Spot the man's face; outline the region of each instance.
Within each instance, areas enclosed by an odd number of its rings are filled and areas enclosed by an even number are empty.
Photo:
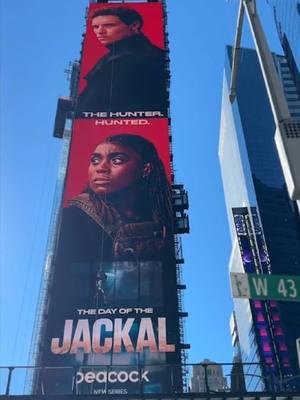
[[[92,28],[98,39],[104,46],[109,45],[115,42],[138,33],[138,23],[127,25],[119,19],[119,17],[111,15],[105,16],[98,16],[92,19]]]
[[[142,162],[140,155],[136,152],[126,147],[112,143],[101,143],[96,148],[93,154],[92,153],[88,172],[89,186],[96,194],[107,194],[114,193],[129,187],[138,181],[143,176],[145,167]]]

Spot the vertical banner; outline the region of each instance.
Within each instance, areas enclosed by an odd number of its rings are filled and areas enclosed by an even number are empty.
[[[288,375],[291,374],[291,365],[288,354],[286,341],[281,321],[281,318],[277,302],[274,301],[250,300],[252,314],[254,327],[256,331],[257,343],[262,359],[265,363],[266,367],[265,376],[277,376],[281,373]],[[271,273],[271,264],[261,222],[256,208],[251,206],[250,213],[247,207],[233,208],[233,215],[240,251],[245,273],[262,273],[266,274]],[[280,360],[280,372],[279,374],[276,358]],[[271,390],[273,383],[269,380],[267,384]]]
[[[167,93],[168,73],[167,55],[164,45],[164,33],[163,10],[161,3],[150,3],[146,4],[126,3],[126,5],[114,4],[107,5],[91,4],[88,14],[87,29],[84,43],[77,106],[78,117],[88,118],[99,117],[115,118],[122,117],[162,117],[167,116],[168,92]]]
[[[168,93],[168,71],[164,46],[163,11],[161,3],[125,4],[92,4],[88,12],[87,29],[84,41],[76,113],[73,127],[60,223],[58,228],[47,316],[44,326],[42,366],[61,368],[44,369],[36,381],[36,388],[46,394],[70,393],[87,394],[113,394],[166,393],[181,389],[181,367],[171,367],[180,364],[180,342],[173,223],[169,137],[169,122],[167,117]]]
[[[266,247],[262,235],[262,227],[257,212],[255,208],[251,208],[251,216],[247,207],[242,207],[240,208],[233,208],[233,216],[243,265],[245,273],[262,273],[262,266],[268,261],[268,257],[265,257],[266,251]],[[267,377],[271,373],[278,373],[276,366],[275,355],[272,341],[271,328],[269,324],[266,302],[259,300],[249,300],[253,321],[254,328],[256,332],[258,350],[261,356],[261,359],[265,361],[266,367],[264,372]],[[272,372],[266,369],[270,367]],[[255,244],[256,240],[259,245]],[[263,248],[265,252],[261,252]]]

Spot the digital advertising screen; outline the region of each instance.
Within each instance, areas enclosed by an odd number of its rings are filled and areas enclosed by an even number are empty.
[[[181,359],[177,283],[171,190],[170,133],[168,114],[168,62],[164,28],[164,16],[162,3],[91,4],[88,10],[82,51],[76,108],[72,125],[71,141],[62,202],[56,234],[47,305],[41,335],[40,364],[44,367],[35,378],[36,392],[51,394],[112,394],[165,393],[182,390]]]
[[[101,112],[106,114],[108,118],[119,118],[119,113],[130,112],[136,112],[132,116],[151,117],[154,111],[154,116],[167,117],[168,81],[169,76],[168,72],[167,53],[165,46],[163,9],[161,3],[130,3],[122,4],[92,4],[88,10],[87,27],[83,48],[77,105],[77,116],[81,118],[93,118],[98,116]]]
[[[292,373],[291,367],[285,335],[277,300],[264,301],[257,299],[255,300],[249,300],[251,308],[254,326],[261,358],[265,362],[266,376],[270,374],[279,375],[279,369],[281,373],[288,375]],[[248,207],[232,208],[233,215],[240,251],[245,273],[254,273],[267,274],[272,272],[271,263],[258,211],[256,207],[246,208]],[[279,366],[276,360],[276,356],[279,362]]]
[[[171,201],[171,178],[168,119],[140,120],[146,123],[130,125],[103,125],[96,119],[77,119],[74,123],[64,192],[63,205],[56,243],[51,296],[47,317],[43,356],[43,364],[49,366],[72,367],[60,371],[48,370],[40,378],[46,392],[59,393],[70,388],[76,366],[74,386],[77,394],[113,394],[165,392],[170,391],[174,375],[179,383],[178,369],[174,373],[167,365],[180,363],[179,334],[177,308],[176,268],[173,233],[173,213]]]

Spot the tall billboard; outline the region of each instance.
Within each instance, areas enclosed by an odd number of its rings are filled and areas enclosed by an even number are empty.
[[[129,116],[126,112],[136,112],[132,116],[155,117],[167,116],[168,93],[167,88],[168,82],[167,53],[165,47],[165,41],[162,3],[136,4],[125,3],[127,5],[113,4],[106,5],[92,4],[89,9],[86,34],[83,48],[79,86],[79,94],[77,102],[78,117],[105,116],[109,118]]]
[[[92,4],[89,9],[81,62],[81,69],[76,102],[76,117],[73,122],[72,135],[59,225],[57,229],[55,253],[42,338],[41,366],[61,368],[45,368],[36,379],[36,390],[49,394],[67,393],[90,394],[123,394],[168,392],[181,389],[180,361],[180,345],[176,269],[171,191],[171,179],[169,121],[167,117],[168,99],[168,69],[164,38],[163,8],[161,3]]]

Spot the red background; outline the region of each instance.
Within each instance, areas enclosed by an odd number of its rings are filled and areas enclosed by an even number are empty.
[[[64,207],[66,207],[69,199],[79,194],[87,185],[88,181],[87,176],[90,156],[98,144],[110,135],[123,133],[127,133],[139,135],[145,138],[154,144],[159,156],[165,167],[166,173],[171,181],[169,137],[168,128],[168,119],[163,118],[152,119],[148,119],[149,125],[107,126],[95,125],[95,119],[78,119],[74,121],[71,145],[64,196]]]
[[[163,14],[162,3],[146,3],[144,4],[130,3],[124,4],[91,4],[89,8],[86,34],[84,42],[79,85],[79,93],[84,89],[86,83],[83,78],[90,70],[100,58],[109,51],[101,44],[92,30],[90,17],[96,10],[101,9],[117,7],[123,7],[135,9],[136,11],[140,13],[144,21],[142,31],[149,39],[153,44],[161,48],[164,48],[164,33]]]

